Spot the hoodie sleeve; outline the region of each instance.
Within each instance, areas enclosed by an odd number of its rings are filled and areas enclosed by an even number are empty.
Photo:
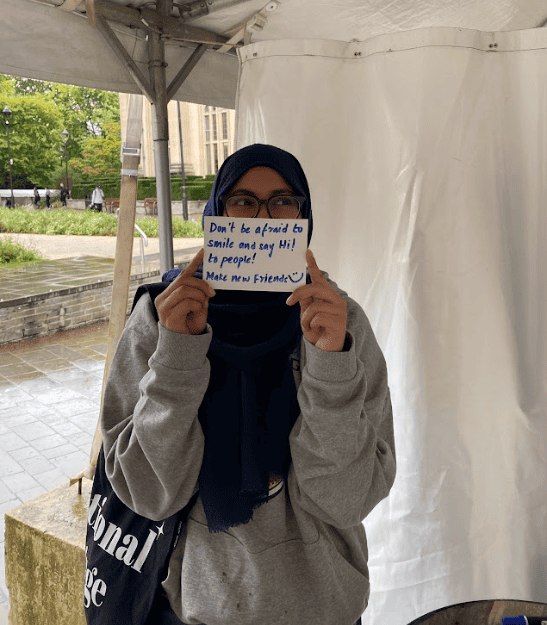
[[[342,529],[358,525],[381,500],[387,496],[394,481],[396,469],[392,409],[388,384],[386,363],[365,313],[357,303],[339,290],[348,300],[347,334],[350,339],[349,351],[337,352],[324,352],[304,339],[305,360],[298,395],[301,413],[290,435],[292,467],[289,477],[289,486],[292,501],[313,516],[330,525]]]
[[[186,505],[195,491],[203,457],[204,437],[197,415],[209,382],[209,362],[206,356],[212,336],[210,325],[202,336],[189,335],[172,332],[153,319],[150,296],[146,294],[140,298],[122,334],[111,367],[106,387],[100,419],[104,446],[107,475],[117,496],[135,512],[153,520],[161,520],[173,514]]]

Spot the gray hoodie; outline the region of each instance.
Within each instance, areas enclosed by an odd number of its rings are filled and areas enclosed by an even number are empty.
[[[209,533],[200,496],[191,510],[169,565],[169,573],[163,585],[175,613],[186,625],[354,625],[366,608],[369,596],[368,551],[363,519],[389,492],[395,477],[393,420],[385,361],[363,309],[330,281],[347,301],[347,330],[352,344],[347,352],[324,352],[303,338],[299,351],[299,367],[294,371],[301,413],[289,437],[292,460],[287,485],[272,476],[270,493],[278,493],[255,511],[252,521],[220,533]],[[197,412],[208,385],[210,368],[207,353],[214,329],[209,324],[205,334],[196,336],[172,332],[153,319],[149,295],[145,294],[139,301],[121,337],[106,386],[101,419],[107,474],[117,495],[129,508],[153,520],[162,520],[183,508],[196,491],[204,447],[204,438]]]

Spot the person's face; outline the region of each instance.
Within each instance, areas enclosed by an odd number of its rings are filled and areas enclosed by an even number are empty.
[[[263,200],[266,200],[275,195],[294,194],[294,190],[292,189],[278,172],[268,167],[260,166],[248,170],[236,183],[230,190],[228,195],[232,195],[237,192],[241,193],[248,192]],[[269,219],[269,215],[265,204],[262,203],[256,218],[262,218]],[[297,218],[302,218],[301,212]],[[222,214],[226,216],[225,209]]]

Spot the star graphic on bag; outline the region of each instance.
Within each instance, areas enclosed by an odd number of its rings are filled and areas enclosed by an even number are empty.
[[[158,537],[164,534],[163,530],[165,522],[160,526],[156,526],[158,530]]]

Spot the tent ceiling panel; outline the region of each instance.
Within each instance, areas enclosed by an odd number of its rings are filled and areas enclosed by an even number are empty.
[[[184,23],[228,38],[256,12],[261,11],[267,20],[263,30],[253,31],[252,41],[291,39],[324,39],[341,41],[366,40],[378,35],[427,27],[454,27],[487,31],[530,29],[540,26],[547,17],[547,6],[544,0],[284,0],[275,3],[264,0],[242,0],[236,5],[233,0],[212,0],[225,7],[202,17],[188,19],[187,14],[182,10]],[[91,27],[85,13],[87,3],[74,0],[0,0],[0,73],[114,91],[138,93],[138,88],[126,68],[107,44],[99,31]],[[233,51],[219,52],[209,49],[175,94],[174,99],[234,108],[239,63]],[[148,77],[146,30],[128,27],[111,21],[110,25],[143,74]],[[172,39],[166,41],[167,80],[172,81],[196,45]],[[130,7],[151,9],[154,5],[147,0],[133,0]],[[110,4],[127,7],[127,0],[109,0]],[[174,4],[173,16],[179,17],[181,1]]]
[[[98,30],[91,27],[86,17],[80,14],[64,12],[53,6],[24,0],[0,0],[0,12],[3,16],[0,25],[0,73],[10,75],[127,93],[141,93],[125,67],[117,57]],[[216,53],[210,49],[204,56],[179,89],[174,98],[185,101],[234,108],[238,69],[238,59],[232,54]],[[120,41],[143,74],[148,77],[148,54],[145,30],[131,29],[111,21],[111,26]],[[167,80],[169,84],[195,49],[194,45],[173,41],[166,45]]]

